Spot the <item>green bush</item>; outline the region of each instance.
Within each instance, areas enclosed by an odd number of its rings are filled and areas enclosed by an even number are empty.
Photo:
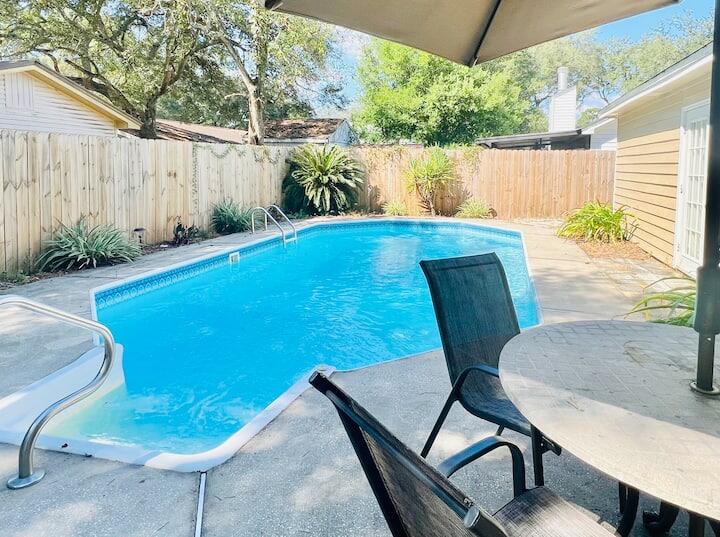
[[[401,201],[396,200],[394,201],[389,201],[382,205],[382,209],[383,213],[387,215],[396,216],[407,216],[409,213],[408,209],[405,203]]]
[[[628,314],[642,313],[645,318],[652,322],[692,327],[694,322],[697,290],[695,279],[687,278],[678,278],[673,277],[660,279],[647,287],[643,297]],[[658,289],[659,284],[670,281],[679,282],[668,289]]]
[[[435,201],[437,195],[455,181],[454,163],[442,149],[435,147],[429,150],[423,157],[412,160],[406,173],[406,185],[409,191],[417,194],[421,204],[432,216],[436,216]]]
[[[477,200],[470,198],[463,202],[460,206],[455,216],[461,218],[476,218],[480,219],[485,218],[490,218],[492,215],[492,208],[485,202],[481,200]]]
[[[288,174],[283,182],[283,194],[286,211],[295,213],[304,211],[310,214],[335,214],[342,213],[356,204],[359,189],[363,182],[363,173],[358,163],[346,150],[330,145],[323,146],[307,144],[296,149],[291,159],[291,166]]]
[[[251,227],[251,218],[252,210],[243,208],[237,203],[231,200],[223,200],[213,206],[212,210],[211,221],[212,227],[218,234],[225,235],[249,230]]]
[[[598,202],[589,202],[569,216],[565,222],[558,231],[558,236],[574,239],[587,241],[610,242],[629,240],[634,232],[636,226],[631,215],[622,207],[615,209],[609,204]]]
[[[122,263],[132,261],[139,257],[141,253],[140,245],[131,239],[124,233],[110,225],[101,225],[90,228],[82,218],[77,224],[70,226],[63,225],[54,238],[44,243],[44,251],[37,261],[37,269],[53,271],[74,269],[78,270],[101,265]]]

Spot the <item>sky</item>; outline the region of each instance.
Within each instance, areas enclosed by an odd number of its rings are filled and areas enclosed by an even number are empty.
[[[714,6],[714,0],[682,0],[680,4],[658,10],[603,26],[596,31],[601,39],[609,39],[619,37],[629,37],[634,40],[638,39],[656,27],[665,20],[671,19],[685,11],[691,11],[698,16],[705,16],[711,13]],[[340,56],[337,67],[344,81],[344,93],[349,102],[348,109],[344,111],[330,110],[318,111],[319,115],[347,116],[356,105],[359,97],[360,89],[355,76],[358,61],[364,45],[368,42],[369,38],[359,33],[343,29],[338,29],[339,34]]]

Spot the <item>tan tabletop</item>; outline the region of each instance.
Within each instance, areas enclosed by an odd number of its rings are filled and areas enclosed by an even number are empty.
[[[529,330],[511,340],[503,350],[500,361],[500,377],[507,395],[532,424],[560,446],[598,470],[627,485],[688,510],[716,520],[720,519],[720,399],[702,396],[690,390],[689,384],[695,375],[697,335],[692,329],[640,322],[612,321],[591,321],[547,325]],[[716,378],[720,383],[720,358],[716,362]]]

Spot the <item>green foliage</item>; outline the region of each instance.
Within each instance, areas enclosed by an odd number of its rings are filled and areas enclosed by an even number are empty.
[[[249,230],[251,227],[251,221],[252,209],[244,209],[237,203],[228,199],[215,204],[212,209],[211,220],[211,224],[213,228],[218,234],[225,235]]]
[[[697,289],[695,280],[687,277],[683,278],[670,277],[659,280],[647,287],[643,297],[627,315],[641,313],[648,320],[652,322],[682,326],[693,326],[695,315]],[[676,281],[677,283],[667,288],[667,281]],[[661,283],[663,288],[658,289]]]
[[[303,209],[312,214],[339,214],[355,205],[359,189],[363,182],[363,172],[358,162],[345,150],[337,146],[329,145],[322,146],[309,144],[296,149],[291,160],[291,168],[283,183],[283,192],[286,208],[293,213]]]
[[[129,239],[126,234],[110,225],[100,225],[90,228],[82,218],[77,224],[70,226],[63,225],[54,238],[44,243],[44,251],[36,263],[39,270],[46,270],[53,271],[75,269],[79,270],[100,265],[115,264],[133,261],[141,255],[140,245],[136,242]]]
[[[481,66],[470,69],[404,46],[375,39],[365,50],[361,58],[358,75],[362,90],[361,109],[353,118],[353,123],[367,141],[379,141],[405,139],[428,144],[473,143],[478,137],[515,132],[524,123],[528,104],[520,98],[521,89],[507,73]]]
[[[412,160],[406,172],[406,185],[409,191],[417,194],[421,204],[432,216],[436,216],[435,201],[437,195],[456,180],[453,160],[439,147],[435,147],[428,150],[422,157]]]
[[[492,209],[489,204],[484,201],[470,198],[464,201],[460,206],[455,216],[461,218],[490,218],[492,215]]]
[[[605,242],[615,242],[630,239],[636,226],[631,216],[624,207],[613,208],[612,205],[595,201],[586,203],[583,207],[572,213],[558,231],[558,236],[579,240]]]
[[[394,201],[389,201],[383,204],[382,209],[383,213],[387,215],[394,216],[407,216],[409,213],[407,206],[404,202],[397,200],[392,200]]]

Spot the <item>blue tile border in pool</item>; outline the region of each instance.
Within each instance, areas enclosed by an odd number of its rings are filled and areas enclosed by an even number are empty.
[[[241,245],[193,262],[192,260],[179,266],[167,268],[146,276],[140,276],[129,281],[125,280],[93,292],[93,300],[96,309],[101,309],[169,285],[191,278],[228,262],[228,256],[237,251],[245,256],[263,251],[283,244],[280,236],[274,236],[245,246]],[[481,229],[488,234],[515,239],[522,242],[522,234],[516,231],[502,229],[475,223],[440,220],[385,219],[337,222],[325,222],[313,223],[297,230],[298,236],[313,234],[329,228],[338,229],[359,229],[380,226],[396,225],[410,230],[419,228],[442,227],[450,227],[470,229]]]

